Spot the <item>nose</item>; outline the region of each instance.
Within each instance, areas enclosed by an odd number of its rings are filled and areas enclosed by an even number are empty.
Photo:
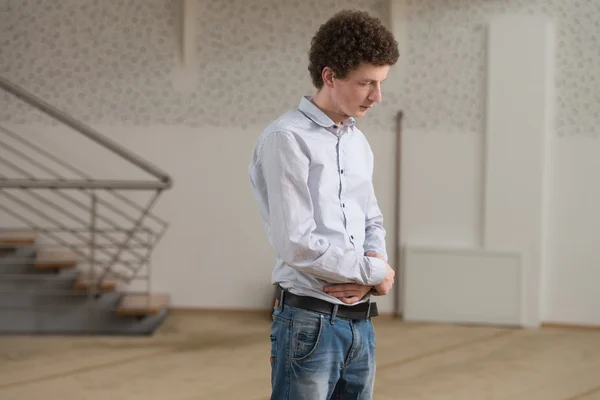
[[[381,86],[378,84],[376,84],[374,88],[368,97],[369,100],[373,102],[379,103],[382,101]]]

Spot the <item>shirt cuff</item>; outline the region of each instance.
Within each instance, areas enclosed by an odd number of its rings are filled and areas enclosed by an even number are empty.
[[[374,286],[380,284],[384,279],[387,273],[387,263],[379,258],[371,257],[367,257],[370,263],[371,271],[371,277],[369,285]]]

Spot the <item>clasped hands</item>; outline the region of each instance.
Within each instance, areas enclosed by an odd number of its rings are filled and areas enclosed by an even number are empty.
[[[391,289],[394,283],[395,272],[386,261],[387,270],[385,278],[381,283],[375,286],[370,286],[358,284],[337,284],[323,288],[326,293],[339,299],[346,304],[353,304],[359,301],[369,293],[376,296],[386,295]],[[384,260],[383,256],[373,252],[366,252],[365,256],[378,258]]]

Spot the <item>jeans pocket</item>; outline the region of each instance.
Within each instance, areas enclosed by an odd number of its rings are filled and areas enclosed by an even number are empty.
[[[294,317],[292,323],[291,360],[298,362],[306,359],[313,355],[320,341],[323,328],[323,316],[319,314],[310,312],[300,312],[298,313],[294,313]]]

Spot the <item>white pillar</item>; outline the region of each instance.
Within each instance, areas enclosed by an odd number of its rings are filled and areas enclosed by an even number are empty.
[[[548,191],[551,175],[552,141],[554,137],[554,24],[546,18],[531,16],[504,16],[493,19],[490,24],[488,42],[487,111],[485,157],[484,246],[489,249],[516,250],[522,254],[524,277],[523,297],[524,301],[524,325],[532,327],[540,326],[542,277],[548,216]]]

